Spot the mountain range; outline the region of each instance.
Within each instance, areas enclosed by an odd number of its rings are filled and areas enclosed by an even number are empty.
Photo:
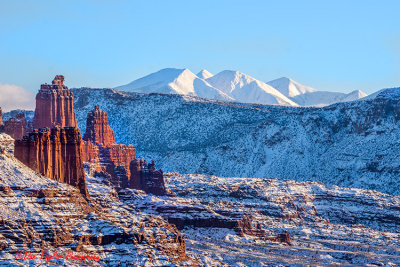
[[[284,77],[265,83],[239,71],[227,70],[222,71],[215,75],[204,69],[196,75],[188,69],[181,69],[167,68],[148,75],[125,85],[114,87],[118,90],[130,92],[151,93],[177,94],[195,96],[211,99],[247,103],[270,105],[295,106],[324,106],[340,102],[354,101],[367,96],[366,94],[359,90],[348,93],[321,91],[315,89],[301,84],[289,78]]]

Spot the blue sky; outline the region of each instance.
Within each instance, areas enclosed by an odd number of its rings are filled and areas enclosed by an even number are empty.
[[[195,73],[204,68],[213,73],[226,69],[239,70],[260,80],[266,81],[286,76],[317,89],[347,92],[357,89],[370,93],[382,88],[400,86],[400,20],[398,16],[400,1],[261,1],[225,1],[221,0],[207,1],[104,1],[100,0],[86,1],[28,1],[0,0],[0,84],[11,84],[20,86],[35,92],[41,83],[48,82],[57,74],[65,74],[68,87],[111,87],[124,84],[165,67],[188,68]]]

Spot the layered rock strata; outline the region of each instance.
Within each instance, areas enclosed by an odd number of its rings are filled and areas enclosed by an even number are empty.
[[[4,122],[4,132],[11,136],[13,139],[17,140],[22,139],[28,130],[28,126],[25,117],[24,113],[18,113],[15,118],[11,118]]]
[[[69,91],[68,87],[63,84],[64,80],[64,76],[60,75],[57,75],[52,82],[52,84],[42,84],[40,89],[36,96],[36,104],[35,115],[33,121],[33,128],[37,129],[46,127],[51,128],[57,125],[63,127],[67,126],[72,127],[78,127],[75,117],[73,100],[74,100],[73,93]]]
[[[78,188],[83,195],[88,196],[86,181],[81,153],[82,140],[79,129],[72,127],[56,127],[51,129],[46,128],[35,130],[21,140],[16,140],[14,154],[16,158],[35,171],[45,176],[60,182],[69,184]]]

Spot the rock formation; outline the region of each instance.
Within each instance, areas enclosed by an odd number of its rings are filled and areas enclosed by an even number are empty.
[[[57,75],[52,82],[52,84],[42,84],[40,89],[36,96],[36,104],[35,115],[33,121],[33,128],[37,129],[46,127],[51,128],[57,125],[63,127],[67,126],[72,127],[78,127],[75,117],[73,102],[74,98],[73,93],[68,90],[68,87],[63,84],[64,80],[64,76],[60,75]]]
[[[103,111],[96,105],[94,109],[88,113],[86,132],[84,135],[83,156],[84,161],[91,163],[91,166],[98,172],[102,172],[111,175],[114,184],[118,186],[139,189],[143,190],[148,193],[159,195],[165,194],[165,187],[163,177],[163,172],[160,170],[156,170],[154,162],[149,164],[145,161],[136,159],[136,151],[134,145],[129,145],[119,144],[115,142],[114,132],[110,127],[108,122],[107,113]]]
[[[27,123],[24,113],[18,113],[15,118],[11,118],[4,122],[4,129],[5,133],[6,133],[16,140],[22,139],[28,130]]]
[[[2,114],[2,110],[0,106],[0,132],[3,132],[3,123]]]
[[[151,193],[155,195],[165,195],[166,191],[165,186],[163,175],[163,170],[156,170],[154,161],[148,164],[145,160],[141,159],[136,159],[130,163],[130,178],[126,187],[139,189],[143,190],[148,193]]]
[[[94,110],[88,113],[87,118],[87,126],[85,134],[83,138],[86,141],[90,141],[95,144],[99,144],[105,146],[109,146],[115,144],[115,139],[113,131],[109,125],[106,111],[99,110],[99,106],[96,105]]]
[[[35,171],[54,180],[72,185],[78,188],[83,195],[88,196],[86,181],[81,154],[82,148],[82,140],[79,129],[72,127],[55,127],[50,130],[47,128],[35,130],[21,140],[16,140],[14,154],[16,158]]]

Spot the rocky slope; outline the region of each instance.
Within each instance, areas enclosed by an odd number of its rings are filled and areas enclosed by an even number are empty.
[[[46,259],[41,259],[41,254],[44,250],[50,261],[49,265],[66,266],[106,266],[153,265],[158,266],[179,263],[194,264],[195,262],[186,256],[184,239],[176,227],[168,223],[159,216],[147,215],[132,206],[128,206],[119,200],[115,189],[92,177],[87,177],[90,200],[84,199],[76,188],[50,179],[40,175],[28,168],[12,156],[12,141],[5,135],[1,133],[0,138],[1,155],[0,169],[0,265],[30,266],[46,264]],[[34,258],[18,259],[21,255],[19,251],[30,251]],[[56,253],[63,256],[49,259]],[[84,255],[93,257],[80,260]]]
[[[305,182],[285,181],[274,179],[248,178],[223,178],[205,175],[182,175],[173,172],[165,177],[168,189],[176,193],[177,197],[156,197],[144,195],[132,190],[119,191],[119,196],[122,201],[138,208],[144,212],[162,216],[178,226],[187,238],[188,255],[201,256],[202,262],[217,260],[230,266],[320,266],[351,265],[364,266],[368,265],[393,266],[400,263],[400,227],[398,223],[400,219],[400,198],[374,191],[327,186],[318,182]]]
[[[75,105],[79,128],[84,132],[86,121],[86,114],[95,104],[99,104],[108,114],[111,127],[115,130],[117,142],[135,145],[139,156],[155,160],[158,166],[165,171],[177,171],[181,173],[202,173],[223,176],[256,177],[274,177],[301,181],[312,180],[343,186],[374,189],[393,194],[400,194],[400,163],[398,155],[400,148],[399,106],[400,100],[399,89],[392,89],[384,92],[373,100],[341,103],[322,108],[296,108],[255,105],[221,102],[193,97],[172,95],[123,93],[110,89],[83,89],[73,89],[75,97]]]

